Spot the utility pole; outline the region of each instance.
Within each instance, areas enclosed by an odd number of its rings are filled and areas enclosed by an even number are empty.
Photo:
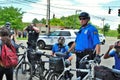
[[[47,8],[46,19],[46,23],[47,33],[50,33],[50,0],[47,0]]]
[[[76,26],[76,22],[77,22],[76,18],[77,12],[81,12],[81,10],[76,10],[75,13],[75,17],[74,22],[75,20],[74,25],[73,29],[74,28],[75,30]]]
[[[102,18],[103,24],[103,33],[105,37],[105,35],[104,24],[105,18]]]

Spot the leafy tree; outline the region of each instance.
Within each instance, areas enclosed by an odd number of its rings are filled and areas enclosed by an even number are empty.
[[[46,19],[44,18],[43,18],[39,21],[41,22],[39,23],[46,24]]]
[[[62,20],[57,18],[54,18],[50,20],[50,25],[59,26],[63,26],[63,21]]]
[[[109,24],[105,24],[103,28],[103,32],[105,36],[106,34],[110,29],[110,25]]]
[[[120,35],[120,25],[119,23],[117,30],[117,31]]]
[[[15,8],[11,6],[12,7],[3,7],[1,8],[0,6],[0,25],[4,25],[6,22],[10,22],[12,26],[11,27],[16,30],[19,30],[17,29],[22,30],[23,28],[22,17],[24,13],[20,11],[22,10],[21,9]]]
[[[36,18],[34,18],[32,21],[32,23],[36,23],[34,24],[39,23],[39,20]]]

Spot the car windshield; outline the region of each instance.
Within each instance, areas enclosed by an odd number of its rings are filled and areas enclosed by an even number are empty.
[[[61,31],[55,31],[53,32],[52,32],[48,35],[51,36],[59,36],[60,32]]]

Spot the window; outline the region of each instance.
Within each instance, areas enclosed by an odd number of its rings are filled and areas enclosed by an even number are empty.
[[[71,35],[69,31],[61,31],[60,34],[60,36],[71,36]]]
[[[60,31],[54,31],[56,32],[52,32],[51,31],[50,36],[59,36],[60,35]]]

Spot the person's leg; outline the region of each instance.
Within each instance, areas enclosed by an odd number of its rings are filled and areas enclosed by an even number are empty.
[[[79,61],[82,59],[77,56],[76,57],[76,68],[79,69],[79,64],[80,66]],[[77,78],[80,77],[80,72],[78,71],[76,71],[76,76]]]
[[[4,74],[4,70],[3,67],[0,66],[0,80],[2,80]]]
[[[80,64],[80,62],[81,58],[77,56],[76,57],[76,68],[79,69],[86,69],[86,65],[84,64]],[[82,72],[78,71],[76,73],[77,79],[79,76],[82,80],[87,74],[86,72]]]
[[[5,69],[5,73],[6,77],[7,80],[13,80],[13,68],[8,68],[10,69]]]

